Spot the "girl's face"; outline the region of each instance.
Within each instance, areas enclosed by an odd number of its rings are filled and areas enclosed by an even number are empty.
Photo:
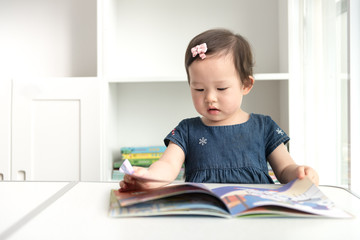
[[[241,82],[240,77],[235,68],[232,56],[230,55],[213,56],[209,55],[203,60],[197,60],[192,63],[189,68],[190,84],[192,98],[195,108],[199,114],[203,116],[202,121],[203,119],[204,124],[211,126],[226,125],[230,125],[242,123],[248,120],[249,115],[241,110],[242,98],[252,89],[252,83],[246,88]],[[253,83],[254,80],[251,76],[250,79]]]

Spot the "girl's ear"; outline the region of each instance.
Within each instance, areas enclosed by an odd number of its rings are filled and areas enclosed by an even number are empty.
[[[252,76],[249,76],[247,80],[249,81],[245,82],[247,83],[243,85],[243,95],[247,95],[251,90],[254,84],[255,80]]]

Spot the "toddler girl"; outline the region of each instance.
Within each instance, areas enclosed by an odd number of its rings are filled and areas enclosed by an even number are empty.
[[[215,183],[242,183],[247,184],[262,183],[274,183],[268,173],[268,161],[280,183],[286,183],[296,178],[303,178],[307,176],[316,184],[318,184],[318,176],[315,170],[310,167],[296,165],[285,146],[289,139],[286,133],[268,116],[246,112],[241,109],[243,96],[247,95],[254,85],[253,70],[253,60],[250,45],[243,37],[224,29],[213,29],[202,33],[191,40],[185,53],[185,66],[193,102],[195,109],[202,116],[183,120],[166,136],[164,142],[168,147],[161,158],[147,169],[134,166],[135,175],[150,179],[156,179],[164,181],[143,181],[126,174],[124,180],[119,183],[122,191],[137,189],[152,188],[161,186],[171,182],[176,178],[183,164],[185,165],[185,181],[190,182]]]

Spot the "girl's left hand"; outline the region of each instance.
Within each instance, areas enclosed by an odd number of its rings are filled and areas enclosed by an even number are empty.
[[[296,174],[299,179],[303,179],[306,176],[315,184],[318,186],[319,184],[319,177],[316,171],[312,168],[308,166],[298,166],[296,170]]]

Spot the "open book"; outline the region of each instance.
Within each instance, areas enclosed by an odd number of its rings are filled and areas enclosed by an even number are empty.
[[[111,190],[110,205],[109,215],[113,217],[157,216],[166,215],[202,215],[224,217],[228,218],[233,217],[249,216],[254,217],[322,217],[345,218],[350,218],[353,216],[338,208],[322,193],[318,187],[311,182],[307,177],[301,180],[297,179],[285,185],[271,185],[270,188],[250,187],[243,185],[232,186],[226,185],[212,189],[207,188],[204,184],[187,183],[175,184],[159,188],[139,191],[125,192],[121,192],[115,189]]]

